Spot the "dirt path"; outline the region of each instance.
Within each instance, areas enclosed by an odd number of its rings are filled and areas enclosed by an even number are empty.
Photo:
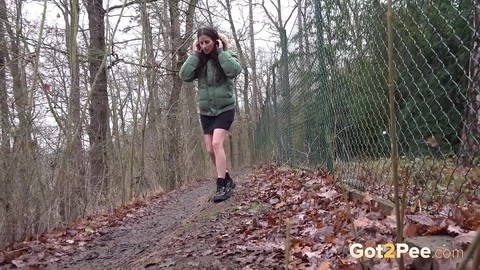
[[[15,265],[31,265],[33,269],[40,269],[49,262],[46,269],[163,269],[175,270],[192,269],[198,270],[269,269],[313,269],[354,270],[361,269],[359,261],[350,255],[349,244],[357,240],[358,235],[374,244],[394,243],[396,228],[395,215],[382,213],[379,207],[367,200],[347,202],[339,189],[323,170],[308,172],[268,164],[242,173],[232,174],[237,184],[234,196],[224,202],[214,204],[211,200],[216,184],[212,181],[198,182],[190,187],[156,197],[145,204],[136,204],[118,210],[105,221],[101,214],[61,230],[59,235],[53,232],[36,241],[15,247],[23,252],[22,256],[8,259]],[[415,232],[409,229],[410,237],[418,236],[429,230],[436,230],[451,220],[440,219],[431,225],[436,216],[415,214],[411,218],[421,222],[408,224]],[[452,230],[465,246],[473,238],[474,228],[463,230],[465,223],[454,223]],[[399,269],[395,261],[376,258],[366,261],[370,269],[387,270]],[[443,269],[453,269],[456,262],[442,260]],[[356,230],[352,231],[350,216],[354,219]],[[11,266],[0,266],[0,270],[15,269]],[[0,263],[7,261],[0,251]],[[413,259],[407,256],[407,266],[411,265]],[[90,226],[96,229],[90,233]]]
[[[149,213],[137,219],[133,218],[119,226],[110,227],[102,229],[101,235],[89,242],[85,250],[71,255],[60,257],[59,261],[54,264],[49,264],[45,269],[147,269],[184,269],[192,265],[199,266],[204,263],[206,267],[212,264],[204,256],[199,256],[202,263],[198,263],[192,258],[187,258],[181,262],[175,262],[168,246],[180,239],[185,232],[193,230],[199,226],[204,226],[216,218],[218,214],[235,204],[238,197],[237,191],[242,189],[242,184],[248,176],[244,174],[235,174],[234,178],[237,185],[235,194],[229,200],[219,203],[213,203],[212,198],[215,187],[214,181],[205,181],[197,183],[190,187],[172,192],[150,202],[142,211]],[[201,245],[192,248],[202,249]],[[0,269],[10,269],[1,266]]]

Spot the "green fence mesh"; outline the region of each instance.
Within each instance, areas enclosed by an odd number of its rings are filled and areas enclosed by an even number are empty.
[[[391,172],[388,85],[388,56],[386,14],[387,4],[383,1],[372,0],[360,1],[313,0],[302,3],[302,18],[296,20],[295,30],[287,37],[288,51],[284,49],[282,55],[270,69],[271,80],[262,113],[255,130],[256,152],[258,160],[283,162],[295,165],[324,166],[334,175],[336,180],[358,182],[365,190],[393,200]],[[476,20],[473,3],[469,1],[436,0],[432,1],[399,0],[394,2],[393,29],[393,44],[396,118],[399,158],[399,174],[403,185],[408,185],[410,203],[443,212],[451,202],[469,204],[478,203],[480,173],[477,162],[478,156],[480,115],[476,113],[467,120],[466,111],[478,109],[480,99],[470,98],[479,96],[479,79],[475,72],[478,67]]]

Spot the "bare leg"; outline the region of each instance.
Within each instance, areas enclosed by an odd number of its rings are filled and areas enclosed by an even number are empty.
[[[215,155],[212,144],[213,136],[212,134],[204,134],[204,138],[206,149],[206,150],[212,161],[215,168],[216,168],[215,163]]]
[[[224,144],[224,140],[226,135],[226,130],[222,129],[215,129],[213,135],[212,142],[212,146],[214,154],[216,168],[217,172],[217,176],[220,178],[225,178],[226,170],[226,156],[223,144]]]

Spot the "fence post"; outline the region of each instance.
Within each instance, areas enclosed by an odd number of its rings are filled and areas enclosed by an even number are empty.
[[[397,243],[403,243],[403,209],[400,208],[399,188],[398,165],[398,153],[396,124],[395,105],[395,92],[394,79],[393,71],[394,73],[393,58],[393,40],[392,19],[393,15],[392,0],[388,0],[387,23],[388,45],[388,76],[389,102],[390,128],[391,150],[391,165],[394,188],[395,209],[397,225]],[[404,270],[405,268],[403,257],[402,255],[398,261],[399,269]],[[405,201],[405,198],[401,199]]]
[[[324,157],[328,173],[333,173],[333,155],[332,142],[333,137],[331,131],[331,127],[332,117],[330,116],[331,110],[329,104],[331,104],[329,98],[333,98],[328,93],[327,81],[328,81],[327,75],[326,62],[324,58],[325,54],[323,35],[323,20],[321,12],[321,4],[320,0],[315,0],[314,5],[316,22],[315,20],[316,30],[316,50],[318,59],[318,63],[320,71],[320,79],[319,90],[321,99],[323,104],[320,104],[321,113],[317,114],[318,122],[322,127],[321,145],[323,149]]]

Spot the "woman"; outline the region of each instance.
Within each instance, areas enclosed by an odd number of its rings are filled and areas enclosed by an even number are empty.
[[[241,67],[238,61],[236,54],[228,49],[227,39],[224,35],[220,35],[214,28],[207,27],[205,28],[200,28],[197,33],[197,40],[193,41],[192,49],[193,53],[189,55],[187,59],[182,66],[179,73],[180,78],[184,81],[191,82],[198,78],[198,91],[197,100],[200,112],[200,118],[203,130],[206,149],[216,169],[217,175],[217,185],[216,192],[214,196],[214,202],[219,202],[227,199],[231,194],[235,185],[227,170],[225,150],[223,145],[226,134],[230,127],[234,119],[235,109],[235,101],[233,93],[234,84],[233,79],[241,73]]]

